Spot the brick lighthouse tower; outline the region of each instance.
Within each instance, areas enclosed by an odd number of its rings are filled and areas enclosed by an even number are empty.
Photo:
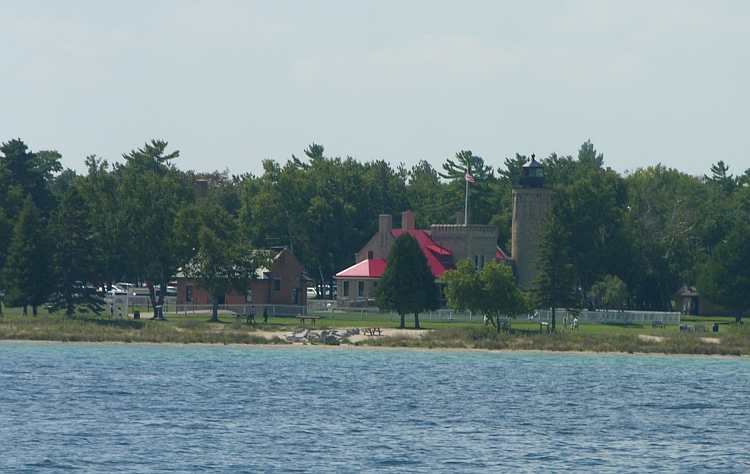
[[[531,162],[522,168],[522,175],[519,181],[519,186],[513,189],[513,205],[511,245],[512,259],[514,263],[518,284],[523,289],[531,289],[537,274],[537,262],[539,255],[539,248],[543,230],[552,206],[552,191],[544,187],[544,171],[540,163],[536,161],[533,154]]]

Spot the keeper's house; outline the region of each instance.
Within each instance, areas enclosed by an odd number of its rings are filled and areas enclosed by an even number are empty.
[[[446,271],[455,267],[456,262],[465,259],[470,260],[479,269],[492,260],[507,261],[508,257],[497,245],[498,230],[495,226],[487,225],[434,224],[428,229],[415,229],[415,214],[408,210],[402,213],[400,228],[392,228],[392,215],[380,214],[378,231],[359,252],[355,254],[355,264],[336,274],[337,288],[337,300],[347,304],[368,304],[373,301],[378,282],[385,272],[389,252],[396,239],[404,233],[411,235],[419,245],[435,278],[439,279]]]
[[[256,272],[256,277],[250,281],[247,294],[244,295],[233,290],[220,297],[219,305],[243,305],[247,304],[268,305],[307,305],[306,289],[309,280],[304,271],[304,267],[290,250],[286,248],[276,248],[258,251],[266,254],[270,263],[267,268],[259,268]],[[177,282],[177,304],[187,306],[193,305],[197,306],[212,304],[209,294],[195,281],[178,275]]]

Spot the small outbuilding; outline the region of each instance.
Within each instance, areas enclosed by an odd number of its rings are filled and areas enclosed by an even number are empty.
[[[259,268],[256,272],[256,278],[250,281],[246,295],[233,291],[228,292],[220,299],[219,304],[224,305],[243,305],[247,304],[266,305],[306,305],[307,301],[306,289],[311,279],[305,274],[303,265],[288,248],[274,248],[256,251],[266,254],[270,263],[267,268]],[[211,304],[211,299],[207,291],[200,287],[199,282],[178,275],[177,282],[177,306],[184,306],[193,305],[198,306]]]

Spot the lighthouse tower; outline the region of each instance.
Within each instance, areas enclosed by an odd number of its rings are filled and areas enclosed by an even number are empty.
[[[522,168],[522,175],[519,181],[519,186],[513,189],[513,202],[511,255],[514,265],[519,286],[523,289],[531,289],[538,272],[537,265],[540,243],[544,227],[552,207],[552,191],[544,187],[544,170],[540,163],[536,161],[532,154],[532,161]]]

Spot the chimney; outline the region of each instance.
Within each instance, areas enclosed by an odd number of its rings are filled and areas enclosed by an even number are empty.
[[[389,214],[379,214],[379,222],[378,231],[381,235],[384,234],[389,234],[392,229],[392,216]]]
[[[402,213],[402,219],[401,226],[402,230],[411,230],[415,229],[415,214],[411,210],[407,210]]]

